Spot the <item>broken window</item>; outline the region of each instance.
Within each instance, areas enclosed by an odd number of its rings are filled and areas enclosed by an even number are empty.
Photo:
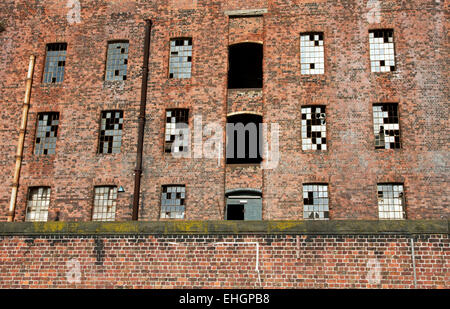
[[[400,137],[400,132],[398,110],[398,104],[394,103],[385,103],[381,104],[374,104],[373,107],[374,129],[375,139],[375,149],[392,149],[401,148]]]
[[[56,143],[58,131],[59,119],[59,112],[51,112],[49,113],[39,113],[36,133],[35,144],[35,149],[34,151],[35,155],[50,155],[55,154]]]
[[[173,150],[174,153],[184,152],[188,151],[188,143],[187,139],[183,135],[188,125],[189,109],[167,109],[166,112],[165,142],[165,152],[170,154]],[[174,145],[175,140],[178,135],[179,141],[177,145]]]
[[[262,220],[262,197],[261,192],[255,192],[255,190],[233,190],[226,194],[226,211],[225,216],[226,220],[252,220],[250,221],[258,220]]]
[[[27,203],[26,217],[26,221],[35,222],[46,222],[48,218],[48,210],[50,202],[50,195],[51,189],[48,187],[34,187],[29,189]]]
[[[161,210],[161,218],[168,219],[183,219],[185,214],[185,202],[186,194],[184,185],[165,185],[162,187]]]
[[[304,219],[319,220],[329,219],[329,208],[328,189],[328,185],[318,184],[307,184],[303,186],[304,215]]]
[[[66,57],[67,43],[53,43],[47,45],[45,66],[44,71],[43,83],[58,83],[63,82],[64,78],[64,71],[65,67]]]
[[[377,188],[379,215],[379,219],[388,219],[392,220],[399,219],[405,219],[406,217],[404,206],[404,195],[403,184],[378,184]]]
[[[178,38],[170,40],[170,48],[169,71],[169,78],[191,78],[192,58],[192,38]]]
[[[325,106],[307,106],[301,108],[302,116],[301,124],[302,126],[302,150],[327,150],[326,137],[326,121]]]
[[[373,30],[369,31],[370,54],[371,66],[371,72],[386,72],[395,71],[395,55],[394,51],[393,30],[391,29],[386,29],[384,30]]]
[[[117,186],[98,186],[100,187],[95,187],[94,192],[94,203],[92,219],[94,221],[115,221],[116,206],[117,194]]]
[[[259,164],[262,160],[262,145],[263,141],[262,134],[262,117],[254,114],[238,114],[227,117],[227,122],[226,135],[227,133],[226,158],[227,164],[242,164],[255,163]]]
[[[118,81],[126,80],[127,78],[128,51],[129,44],[126,40],[121,42],[114,42],[108,43],[107,59],[106,68],[106,81],[115,81],[120,80]]]
[[[122,140],[123,118],[123,111],[114,110],[112,111],[103,111],[101,114],[101,125],[99,139],[99,145],[98,152],[102,154],[120,153],[121,144]]]
[[[301,50],[300,56],[301,60],[301,74],[324,74],[324,41],[322,32],[315,32],[313,33],[307,33],[301,34],[300,48]]]
[[[263,45],[256,43],[240,43],[229,46],[229,61],[228,84],[228,89],[249,88],[262,88],[263,80]]]

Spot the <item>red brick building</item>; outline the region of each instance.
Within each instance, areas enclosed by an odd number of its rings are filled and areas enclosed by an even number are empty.
[[[5,187],[0,193],[0,221],[13,218],[14,223],[0,223],[0,288],[119,288],[449,288],[448,99],[448,2],[443,0],[229,0],[107,1],[85,0],[14,1],[2,0],[0,7],[0,180]],[[29,104],[23,105],[27,74],[31,92]],[[137,192],[135,173],[139,174],[142,154],[142,174]],[[23,137],[23,155],[15,155]],[[35,55],[35,64],[30,66],[30,56]],[[130,222],[137,212],[139,222]],[[49,221],[41,224],[21,221]]]
[[[449,216],[448,155],[448,42],[446,33],[448,6],[446,1],[269,0],[227,1],[182,0],[158,1],[5,1],[0,4],[2,30],[0,34],[0,98],[2,123],[0,137],[0,180],[6,189],[0,192],[0,217],[7,220],[13,182],[15,155],[22,117],[22,103],[30,54],[36,56],[14,221],[53,221],[130,220],[132,215],[146,19],[152,20],[143,151],[143,171],[140,188],[139,220],[164,220],[168,218],[191,220],[256,219],[271,220],[336,219],[441,219]],[[211,123],[225,129],[227,123],[243,122],[266,123],[271,147],[275,147],[274,123],[278,125],[279,158],[268,168],[267,152],[262,153],[262,161],[227,161],[229,147],[222,147],[219,155],[208,158],[205,146],[213,134],[204,129]],[[188,125],[192,139],[191,145],[172,148],[180,123]],[[191,151],[189,159],[173,157],[174,148]],[[226,146],[226,134],[218,140]]]

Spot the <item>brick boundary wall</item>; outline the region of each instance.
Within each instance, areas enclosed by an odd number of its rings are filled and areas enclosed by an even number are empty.
[[[334,221],[322,222],[288,221],[232,222],[216,221],[188,222],[127,222],[105,223],[84,222],[14,223],[0,223],[0,288],[347,288],[450,288],[449,264],[449,221]]]

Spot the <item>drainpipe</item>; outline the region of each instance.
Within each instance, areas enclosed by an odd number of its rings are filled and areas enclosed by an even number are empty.
[[[135,171],[135,183],[134,188],[133,203],[132,220],[138,220],[139,212],[139,203],[140,187],[142,171],[142,165],[143,147],[144,137],[145,117],[147,96],[148,76],[148,71],[150,40],[152,21],[150,20],[145,20],[146,23],[145,28],[144,55],[143,64],[142,81],[141,94],[140,109],[138,127],[138,137],[137,154]]]
[[[19,184],[20,173],[23,155],[24,142],[27,123],[28,114],[30,103],[30,98],[33,79],[34,68],[35,62],[35,56],[31,55],[30,57],[27,78],[26,81],[26,89],[24,102],[23,106],[22,119],[19,133],[19,137],[16,155],[16,162],[15,166],[10,203],[9,211],[7,221],[9,222],[13,222],[15,214],[16,203]]]
[[[411,250],[412,261],[413,269],[414,287],[416,290],[417,286],[417,282],[416,265],[415,258],[414,239],[412,236],[410,240]]]

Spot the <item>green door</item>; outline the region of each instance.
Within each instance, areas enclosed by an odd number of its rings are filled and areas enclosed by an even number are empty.
[[[263,199],[260,198],[256,199],[248,199],[248,201],[245,205],[244,210],[244,220],[262,220],[262,200]]]

